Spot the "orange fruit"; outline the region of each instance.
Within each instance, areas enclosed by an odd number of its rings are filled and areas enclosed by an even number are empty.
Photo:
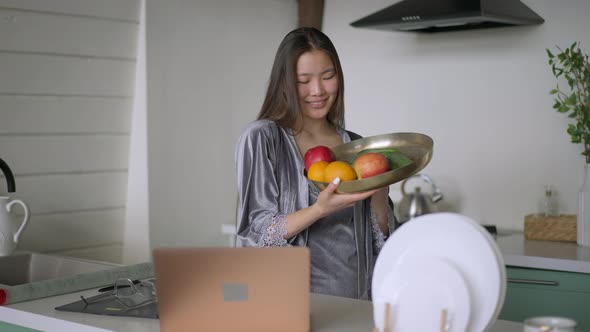
[[[324,172],[325,174],[324,178],[326,182],[332,182],[335,178],[339,177],[342,182],[347,181],[356,180],[357,178],[356,173],[351,165],[343,161],[333,161],[326,167]]]
[[[317,161],[310,166],[308,171],[307,174],[308,179],[319,182],[325,182],[325,170],[329,163],[330,162],[324,161]]]

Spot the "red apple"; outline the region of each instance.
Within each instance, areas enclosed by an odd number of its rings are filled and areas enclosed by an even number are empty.
[[[304,165],[307,172],[310,166],[314,163],[320,161],[324,161],[331,162],[335,160],[335,156],[332,150],[325,146],[317,146],[310,149],[305,153],[304,158]]]
[[[388,159],[382,154],[373,152],[369,152],[363,154],[355,159],[353,165],[358,178],[362,179],[378,175],[382,173],[386,172],[390,170],[389,163]]]

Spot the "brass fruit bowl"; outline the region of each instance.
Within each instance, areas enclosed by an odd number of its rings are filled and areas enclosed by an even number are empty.
[[[428,136],[423,134],[407,132],[409,133],[392,133],[367,137],[360,139],[332,148],[337,160],[342,160],[347,161],[352,159],[360,152],[367,149],[394,148],[413,161],[413,163],[369,178],[350,181],[341,182],[337,191],[343,193],[360,192],[385,187],[405,179],[421,171],[430,161],[432,157],[433,145],[433,140]],[[324,182],[311,181],[318,189],[323,190],[329,185]]]

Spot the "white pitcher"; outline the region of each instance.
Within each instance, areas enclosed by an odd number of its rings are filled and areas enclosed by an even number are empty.
[[[0,256],[9,256],[15,250],[20,237],[29,222],[29,210],[27,205],[21,200],[16,199],[12,200],[6,196],[0,196]],[[24,210],[24,216],[19,227],[15,220],[15,215],[11,213],[12,207],[16,204],[20,204]]]

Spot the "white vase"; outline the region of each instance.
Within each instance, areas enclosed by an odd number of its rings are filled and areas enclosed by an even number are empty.
[[[577,244],[583,246],[590,246],[590,163],[586,163],[585,166],[584,182],[578,194],[578,204],[577,227]]]

